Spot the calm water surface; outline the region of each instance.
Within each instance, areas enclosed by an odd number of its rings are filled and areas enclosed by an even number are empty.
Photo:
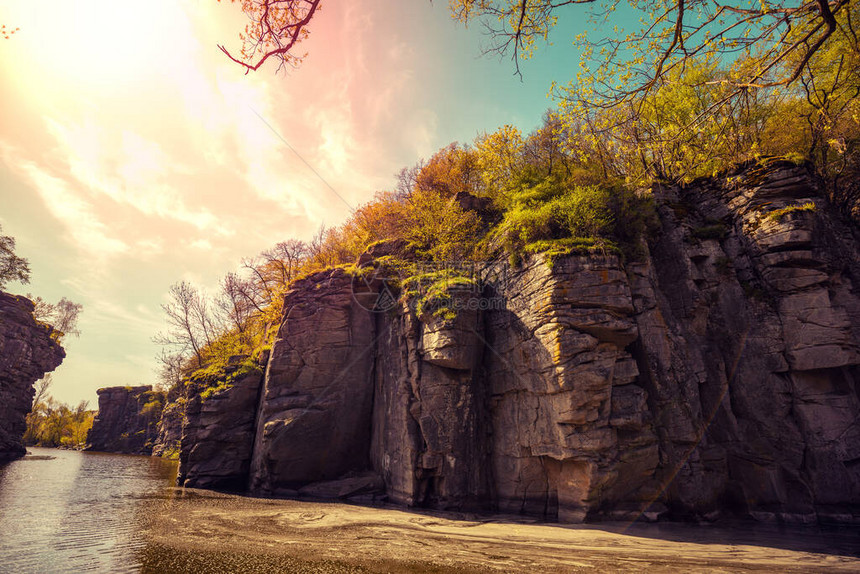
[[[138,572],[141,568],[139,558],[145,542],[140,533],[149,515],[162,507],[176,477],[177,463],[150,457],[56,450],[30,447],[28,457],[0,466],[0,572]]]
[[[433,515],[345,505],[262,500],[174,488],[177,463],[149,457],[32,448],[26,458],[0,466],[0,574],[104,572],[154,574],[292,573],[353,574],[390,571],[385,562],[366,564],[358,559],[390,556],[403,563],[396,573],[465,572],[457,563],[444,568],[434,563],[453,549],[470,562],[479,558],[488,564],[513,552],[501,537],[496,545],[468,534],[478,521],[451,522],[448,530],[425,534],[421,528],[433,528],[439,521]],[[630,571],[629,553],[652,560],[667,555],[684,557],[693,543],[706,553],[715,543],[718,547],[700,566],[712,559],[729,565],[713,571],[781,571],[762,566],[761,557],[783,559],[782,549],[793,552],[816,572],[835,566],[853,572],[860,549],[856,528],[808,528],[761,526],[746,524],[698,528],[683,524],[625,525],[623,537],[592,549],[598,539],[581,538],[593,527],[574,529],[560,527],[553,532],[538,524],[529,536],[529,524],[516,524],[528,541],[534,540],[539,552],[552,552],[574,543],[587,553],[593,550],[588,566],[595,572],[612,571],[620,564]],[[344,529],[342,536],[328,540],[325,528],[308,528],[308,524],[330,514],[331,527]],[[192,541],[219,531],[221,535],[205,548],[183,546],[180,539],[190,532]],[[276,551],[279,544],[301,549],[285,556]],[[316,545],[318,553],[305,555],[302,543]],[[262,540],[241,538],[249,532],[261,532]],[[429,551],[413,557],[410,544]],[[658,553],[636,554],[647,546]],[[499,520],[493,517],[485,522],[491,529]],[[570,558],[582,558],[573,548]],[[379,553],[379,548],[389,548],[389,554]],[[450,534],[464,527],[464,534]],[[663,560],[661,568],[670,569]]]

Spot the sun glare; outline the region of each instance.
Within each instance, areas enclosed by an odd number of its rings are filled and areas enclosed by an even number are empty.
[[[46,8],[42,3],[13,4],[4,17],[22,29],[15,37],[17,50],[26,51],[28,68],[17,70],[28,79],[34,79],[37,85],[52,84],[52,91],[78,89],[110,90],[112,86],[126,86],[170,70],[178,43],[184,42],[182,34],[186,19],[180,3],[159,0],[143,3],[112,2],[101,0],[84,0],[77,2],[56,2]]]

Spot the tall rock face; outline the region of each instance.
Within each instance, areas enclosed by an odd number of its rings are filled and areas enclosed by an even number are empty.
[[[486,509],[492,502],[490,458],[490,410],[482,363],[484,351],[484,319],[477,306],[469,304],[480,300],[481,292],[462,287],[451,291],[452,303],[460,308],[454,318],[446,319],[427,313],[420,319],[405,305],[398,307],[394,313],[377,313],[378,342],[375,354],[372,458],[373,468],[382,478],[389,496],[394,501],[405,505],[457,509]]]
[[[283,489],[296,489],[309,483],[336,479],[351,471],[364,471],[370,469],[371,410],[373,403],[373,379],[376,317],[352,296],[353,279],[341,269],[317,274],[297,283],[285,297],[283,322],[272,349],[265,378],[257,421],[251,472],[251,486],[254,491],[276,492]]]
[[[672,189],[659,193],[663,234],[652,246],[652,257],[647,265],[631,266],[634,300],[638,311],[640,365],[661,440],[660,484],[667,484],[666,501],[675,512],[707,515],[727,508],[757,517],[802,521],[821,519],[857,520],[860,509],[860,359],[860,254],[856,235],[828,210],[806,168],[779,162],[768,167],[752,166],[731,175],[723,182],[704,182],[686,190]],[[815,210],[784,209],[814,203]]]
[[[30,412],[34,393],[33,383],[60,365],[65,356],[64,350],[51,336],[52,328],[37,322],[33,316],[34,305],[26,298],[0,292],[0,463],[23,456],[26,452],[22,439],[26,428],[26,416]]]
[[[624,263],[617,255],[534,257],[515,269],[499,262],[477,270],[480,288],[452,285],[446,297],[457,313],[416,313],[408,301],[393,299],[371,270],[386,258],[367,253],[359,262],[366,269],[355,277],[339,269],[319,273],[295,284],[286,296],[283,320],[263,377],[231,386],[231,395],[185,408],[190,426],[183,437],[182,481],[189,485],[213,484],[207,456],[226,469],[234,486],[246,481],[252,492],[368,499],[372,495],[410,506],[514,512],[571,522],[601,518],[751,516],[763,520],[860,522],[860,244],[855,232],[830,211],[806,167],[780,163],[745,166],[727,177],[698,181],[685,188],[655,189],[661,228],[639,261]],[[195,447],[207,454],[192,462]]]
[[[185,386],[186,395],[180,448],[178,484],[188,487],[211,488],[234,491],[243,491],[247,489],[257,421],[256,416],[262,382],[263,367],[269,358],[265,352],[258,362],[244,356],[233,356],[220,378],[188,382]]]
[[[497,504],[502,511],[554,516],[564,521],[582,521],[588,514],[603,510],[644,510],[658,491],[652,479],[660,459],[657,438],[636,362],[631,353],[638,332],[629,282],[617,256],[567,257],[551,263],[538,260],[520,270],[510,270],[499,289],[507,308],[487,314],[486,386],[489,391],[493,433],[492,466]]]
[[[156,440],[165,400],[165,392],[153,391],[151,386],[124,387],[119,386],[98,389],[99,409],[88,435],[86,450],[132,454],[151,454]]]

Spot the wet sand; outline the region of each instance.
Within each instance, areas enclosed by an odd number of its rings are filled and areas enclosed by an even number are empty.
[[[167,498],[152,503],[161,508],[149,517],[144,535],[148,542],[140,558],[145,572],[549,572],[860,572],[860,532],[856,528],[776,526],[747,523],[700,525],[673,523],[647,524],[602,523],[589,525],[556,525],[508,516],[406,511],[401,509],[320,502],[249,498],[211,492],[176,489]]]

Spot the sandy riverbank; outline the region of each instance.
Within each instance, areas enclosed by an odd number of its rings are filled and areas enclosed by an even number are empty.
[[[782,528],[741,523],[732,525],[640,524],[605,523],[581,526],[545,524],[514,517],[419,512],[331,503],[247,498],[202,491],[177,491],[148,522],[143,562],[147,572],[575,572],[639,571],[660,572],[766,572],[860,572],[860,536],[856,529]]]

